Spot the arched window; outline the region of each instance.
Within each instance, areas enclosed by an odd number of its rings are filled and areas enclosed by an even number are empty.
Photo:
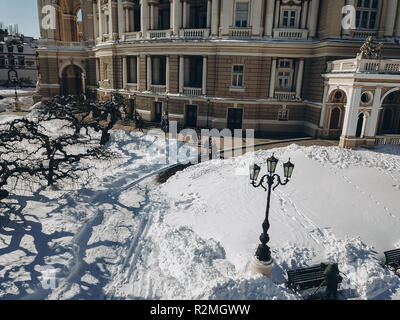
[[[339,129],[340,113],[340,109],[338,108],[334,108],[331,113],[330,128],[331,129]]]
[[[83,24],[82,11],[80,8],[77,12],[76,16],[77,18],[77,35],[78,41],[82,41],[83,39]]]

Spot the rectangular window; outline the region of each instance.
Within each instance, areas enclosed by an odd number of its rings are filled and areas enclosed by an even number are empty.
[[[296,28],[296,17],[297,11],[295,10],[283,10],[282,21],[282,27],[287,28]]]
[[[232,86],[235,87],[243,87],[243,80],[244,66],[242,65],[234,65],[233,68],[233,73]]]
[[[0,57],[0,68],[4,68],[5,66],[5,58],[4,57]]]
[[[356,28],[371,29],[375,29],[377,24],[377,20],[379,4],[379,0],[358,0],[357,2],[356,21]]]
[[[137,57],[127,57],[127,79],[128,83],[137,83]]]
[[[11,53],[13,53],[13,46],[12,45],[7,47],[8,48],[8,52]]]
[[[18,53],[23,53],[24,52],[24,48],[25,47],[21,46],[16,47],[18,48]]]
[[[18,57],[18,63],[20,66],[24,66],[25,64],[25,57]]]
[[[279,61],[277,73],[277,81],[276,85],[278,90],[287,91],[291,91],[292,87],[294,70],[293,65],[293,61],[288,59],[281,59]]]
[[[281,109],[278,113],[278,120],[281,121],[288,121],[289,119],[288,114],[289,116],[289,110],[285,109]]]
[[[13,56],[9,56],[8,61],[9,59],[9,64],[10,66],[14,66],[15,64],[15,58]]]
[[[3,50],[3,46],[4,45],[0,44],[0,52],[3,52],[4,48]]]
[[[248,12],[249,6],[248,2],[237,2],[236,5],[236,13],[235,26],[243,28],[248,27]]]

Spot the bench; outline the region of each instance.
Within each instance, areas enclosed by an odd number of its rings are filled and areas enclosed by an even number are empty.
[[[400,269],[400,249],[394,249],[396,250],[392,250],[384,252],[385,258],[385,265],[391,270],[395,272]]]
[[[287,272],[288,278],[288,287],[295,292],[297,292],[309,289],[318,287],[322,284],[325,279],[324,272],[326,267],[322,268],[319,264],[319,266],[310,267],[301,269],[293,270]]]

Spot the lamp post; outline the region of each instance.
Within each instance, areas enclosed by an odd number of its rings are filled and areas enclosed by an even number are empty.
[[[250,167],[250,175],[251,185],[255,188],[262,187],[267,193],[267,202],[265,219],[262,225],[263,229],[263,232],[260,237],[261,244],[258,247],[252,262],[252,273],[255,274],[260,273],[270,277],[271,275],[273,259],[271,257],[271,252],[268,243],[270,239],[268,233],[270,227],[269,218],[271,191],[275,190],[280,185],[286,185],[289,181],[292,175],[294,167],[294,164],[289,161],[283,165],[284,169],[284,175],[285,179],[282,183],[281,177],[275,173],[277,165],[279,161],[274,155],[267,159],[267,166],[268,174],[261,177],[259,183],[256,182],[258,179],[261,169],[261,167],[255,164]]]
[[[208,99],[207,102],[208,106],[207,104],[207,129],[209,129],[209,118],[210,104],[210,99]]]
[[[133,104],[133,108],[130,109],[132,109],[131,112],[133,112],[133,118],[136,122],[136,93],[134,93],[133,97],[134,95]]]

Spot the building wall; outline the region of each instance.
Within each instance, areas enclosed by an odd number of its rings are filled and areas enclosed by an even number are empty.
[[[85,59],[86,82],[89,87],[97,87],[98,94],[101,99],[107,99],[112,91],[117,91],[129,98],[136,96],[138,109],[146,120],[154,120],[154,101],[160,101],[166,109],[166,96],[169,96],[168,113],[183,125],[185,121],[185,106],[189,104],[198,105],[198,126],[207,125],[207,114],[211,125],[218,127],[226,126],[228,108],[243,108],[243,127],[266,131],[298,131],[314,134],[319,125],[324,88],[324,80],[322,76],[326,70],[327,62],[339,58],[353,58],[371,31],[385,44],[384,57],[400,58],[400,45],[395,41],[400,39],[400,1],[380,0],[376,29],[366,32],[362,30],[342,31],[342,8],[350,0],[319,0],[301,1],[249,0],[248,26],[243,28],[235,28],[235,2],[230,0],[204,2],[220,4],[211,8],[210,27],[199,30],[205,36],[185,36],[180,1],[176,7],[173,1],[171,8],[179,8],[172,16],[179,18],[177,25],[172,18],[170,29],[158,32],[156,38],[152,38],[153,30],[149,30],[150,23],[141,24],[146,28],[138,32],[124,33],[125,16],[119,16],[119,9],[127,5],[123,0],[102,1],[100,13],[97,1],[87,0],[83,9],[82,40],[75,36],[77,26],[73,16],[80,7],[80,0],[63,1],[57,12],[60,18],[72,15],[55,33],[42,29],[41,64],[42,82],[54,86],[40,89],[44,98],[58,93],[55,85],[63,81],[58,76],[59,60],[70,55]],[[207,56],[207,77],[201,94],[190,96],[179,92],[180,56],[188,57],[192,55]],[[160,93],[147,90],[147,56],[162,55],[169,57],[169,91]],[[278,71],[272,76],[273,59],[293,59],[292,80],[293,84],[289,97],[275,97],[276,89],[270,96],[272,78],[278,76]],[[125,90],[123,81],[124,77],[123,56],[134,55],[139,58],[138,87],[132,86]],[[275,15],[277,3],[298,11],[296,28],[284,28],[281,13]],[[232,88],[232,69],[235,64],[244,66],[244,88]],[[99,33],[100,27],[95,23],[101,13],[102,20],[111,7],[112,31]],[[289,121],[278,121],[278,112],[286,108],[289,112]],[[148,23],[152,12],[147,5],[152,1],[143,1],[145,19]],[[303,75],[298,77],[302,59],[304,63]],[[38,0],[39,4],[44,5],[47,0]]]

